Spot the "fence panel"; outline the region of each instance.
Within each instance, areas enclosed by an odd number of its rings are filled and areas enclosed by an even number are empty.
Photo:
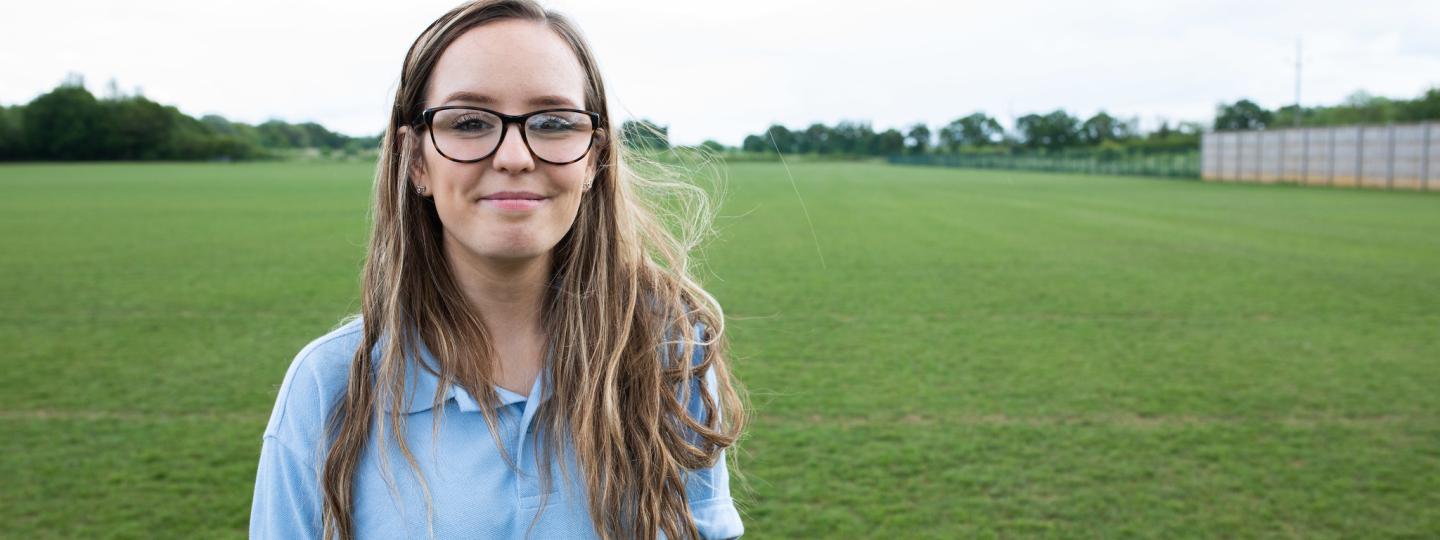
[[[1241,155],[1240,150],[1241,146],[1240,133],[1223,133],[1218,135],[1222,152],[1224,156],[1222,169],[1220,171],[1220,178],[1227,181],[1238,181],[1240,178],[1240,163]]]
[[[1440,190],[1440,121],[1414,124],[1366,125],[1305,128],[1257,131],[1213,132],[1202,135],[1200,169],[1202,179],[1213,181],[1237,181],[1267,183],[1279,182],[1352,187],[1422,190]]]
[[[1219,134],[1210,133],[1202,134],[1201,141],[1201,177],[1207,180],[1217,178],[1222,164],[1222,158],[1221,153],[1217,145],[1220,138]]]
[[[1422,145],[1425,158],[1422,162],[1422,170],[1421,175],[1426,190],[1440,191],[1440,123],[1426,124],[1423,139],[1426,143]]]
[[[1279,171],[1278,180],[1304,180],[1305,162],[1306,142],[1304,138],[1306,131],[1301,129],[1278,131],[1280,148]]]
[[[1242,181],[1257,181],[1259,174],[1259,164],[1261,148],[1260,132],[1243,132],[1238,134],[1237,145],[1237,156],[1234,179]]]
[[[1360,168],[1360,185],[1366,187],[1389,188],[1392,168],[1391,153],[1391,136],[1393,132],[1391,127],[1373,126],[1364,129],[1362,141],[1363,145],[1359,153],[1363,159]]]
[[[1332,152],[1332,130],[1323,128],[1306,128],[1301,130],[1304,134],[1306,154],[1304,173],[1300,178],[1303,183],[1311,185],[1330,185],[1331,176]]]
[[[1424,156],[1424,136],[1426,125],[1403,125],[1394,127],[1392,187],[1400,189],[1423,189],[1422,173]]]
[[[1331,171],[1331,185],[1336,186],[1349,187],[1358,186],[1361,161],[1361,143],[1364,127],[1340,127],[1333,129],[1333,135]]]
[[[1284,145],[1283,132],[1275,131],[1263,131],[1258,133],[1260,141],[1259,158],[1257,165],[1257,180],[1263,183],[1274,183],[1280,180],[1282,173],[1282,165]]]

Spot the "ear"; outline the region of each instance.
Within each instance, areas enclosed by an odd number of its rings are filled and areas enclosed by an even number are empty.
[[[587,166],[586,178],[591,184],[590,190],[594,188],[593,183],[597,176],[601,158],[601,155],[606,147],[607,138],[607,134],[603,128],[596,130],[596,135],[595,146],[586,158]]]
[[[413,190],[419,185],[428,185],[428,180],[425,169],[423,147],[418,134],[408,126],[400,126],[397,131],[401,152],[407,153],[411,156],[410,165],[410,177],[412,184],[409,188]]]

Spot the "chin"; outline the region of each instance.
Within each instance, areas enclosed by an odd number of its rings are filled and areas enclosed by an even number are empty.
[[[521,260],[531,259],[543,256],[547,252],[544,250],[525,250],[521,251],[507,251],[493,254],[492,257],[498,259]]]
[[[542,256],[548,252],[550,248],[542,247],[539,243],[530,238],[520,239],[512,238],[508,239],[499,239],[489,244],[490,249],[476,251],[481,255],[490,258],[503,259],[527,259]]]

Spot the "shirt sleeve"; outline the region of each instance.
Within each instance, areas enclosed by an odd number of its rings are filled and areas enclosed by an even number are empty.
[[[320,538],[322,533],[320,505],[321,498],[318,488],[318,475],[313,463],[284,444],[278,437],[264,436],[256,480],[248,533],[251,539],[301,539]]]
[[[689,472],[686,484],[690,509],[697,528],[704,539],[728,539],[743,536],[744,527],[729,490],[729,475],[726,463],[726,451],[722,450],[715,464],[711,467]],[[700,394],[699,381],[695,381],[695,386],[691,388],[691,397],[687,405],[690,414],[703,422],[706,418],[703,398]],[[704,379],[705,391],[715,397],[717,381],[713,368],[706,370]],[[703,346],[696,344],[691,365],[698,365],[703,359]],[[695,329],[697,341],[704,339],[704,325],[697,322]],[[717,406],[716,415],[723,415]]]
[[[317,539],[322,537],[322,495],[319,478],[320,458],[317,443],[307,441],[322,440],[324,409],[320,404],[332,400],[343,383],[348,356],[353,347],[349,342],[329,335],[313,341],[300,350],[292,361],[280,386],[271,416],[264,432],[255,481],[250,520],[250,539]]]

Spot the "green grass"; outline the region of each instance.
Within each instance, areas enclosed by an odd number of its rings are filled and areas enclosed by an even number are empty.
[[[751,391],[757,415],[740,453],[753,493],[735,484],[750,537],[1249,537],[1440,537],[1440,248],[1440,195],[819,162],[793,165],[794,187],[780,163],[733,164],[718,237],[707,252],[707,284],[728,310],[738,372]],[[296,351],[358,305],[357,276],[365,239],[370,167],[358,164],[0,166],[0,343],[5,365],[0,381],[0,537],[244,537],[261,429],[286,366]]]

